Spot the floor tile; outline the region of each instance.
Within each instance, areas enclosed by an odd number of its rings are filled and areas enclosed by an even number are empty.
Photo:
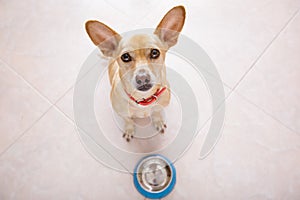
[[[132,177],[128,174],[117,172],[102,165],[89,155],[81,143],[73,125],[55,109],[51,109],[37,124],[8,151],[0,158],[0,199],[97,199],[101,198],[106,199],[139,199],[139,195],[131,185]]]
[[[266,111],[268,113],[296,132],[300,133],[300,106],[299,102],[300,96],[299,86],[300,82],[300,71],[299,64],[300,60],[299,56],[300,46],[300,40],[298,36],[300,33],[300,15],[298,14],[294,20],[290,24],[287,28],[272,45],[270,48],[244,80],[241,83],[237,89],[237,92]]]
[[[8,67],[7,65],[0,60],[0,93],[1,91],[0,100],[0,155],[8,147],[28,128],[50,107],[50,104],[48,103],[38,94],[23,80],[12,71]]]
[[[300,187],[300,171],[298,168],[300,161],[299,155],[300,151],[300,136],[285,127],[254,106],[250,104],[237,94],[233,94],[228,100],[226,104],[226,118],[221,139],[211,154],[203,160],[199,160],[199,153],[204,137],[201,133],[192,146],[180,160],[175,163],[178,173],[178,182],[174,191],[169,198],[173,200],[180,199],[189,199],[193,200],[200,199],[298,199],[300,195],[298,188]]]

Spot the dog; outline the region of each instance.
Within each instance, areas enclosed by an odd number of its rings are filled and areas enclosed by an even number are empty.
[[[166,79],[166,73],[165,58],[167,50],[176,44],[180,33],[183,27],[185,20],[185,8],[182,6],[176,6],[167,12],[152,34],[137,34],[124,39],[116,32],[105,24],[98,21],[92,20],[86,22],[85,27],[88,34],[93,43],[99,48],[104,56],[110,58],[108,69],[109,80],[111,85],[110,99],[114,110],[124,120],[125,124],[123,137],[129,142],[134,136],[135,130],[134,118],[142,118],[151,117],[153,125],[158,132],[163,133],[167,127],[162,116],[162,110],[169,104],[171,95],[169,83]]]

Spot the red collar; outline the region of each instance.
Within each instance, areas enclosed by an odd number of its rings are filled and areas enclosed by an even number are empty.
[[[146,106],[156,101],[161,94],[166,90],[166,87],[164,87],[160,89],[156,89],[158,90],[151,96],[145,99],[144,97],[142,100],[137,100],[132,96],[128,93],[126,92],[130,99],[137,103],[139,105]]]

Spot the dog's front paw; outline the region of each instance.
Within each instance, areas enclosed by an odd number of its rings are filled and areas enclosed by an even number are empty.
[[[131,129],[126,129],[123,135],[123,138],[125,138],[127,142],[131,142],[129,141],[133,138],[134,134],[134,129],[130,128]]]
[[[125,122],[123,137],[124,138],[125,138],[127,142],[131,142],[129,141],[133,138],[135,131],[135,126],[133,120],[130,118],[124,118]]]
[[[164,132],[165,134],[165,130],[167,127],[163,120],[159,120],[157,121],[153,121],[153,124],[155,128],[158,132],[163,134]]]

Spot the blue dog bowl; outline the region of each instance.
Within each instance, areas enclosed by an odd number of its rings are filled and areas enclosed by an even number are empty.
[[[146,156],[139,162],[135,168],[133,178],[135,186],[139,193],[145,197],[149,199],[160,199],[168,195],[173,189],[175,185],[176,181],[176,172],[175,168],[171,162],[166,158],[160,155],[156,154],[154,155]]]

